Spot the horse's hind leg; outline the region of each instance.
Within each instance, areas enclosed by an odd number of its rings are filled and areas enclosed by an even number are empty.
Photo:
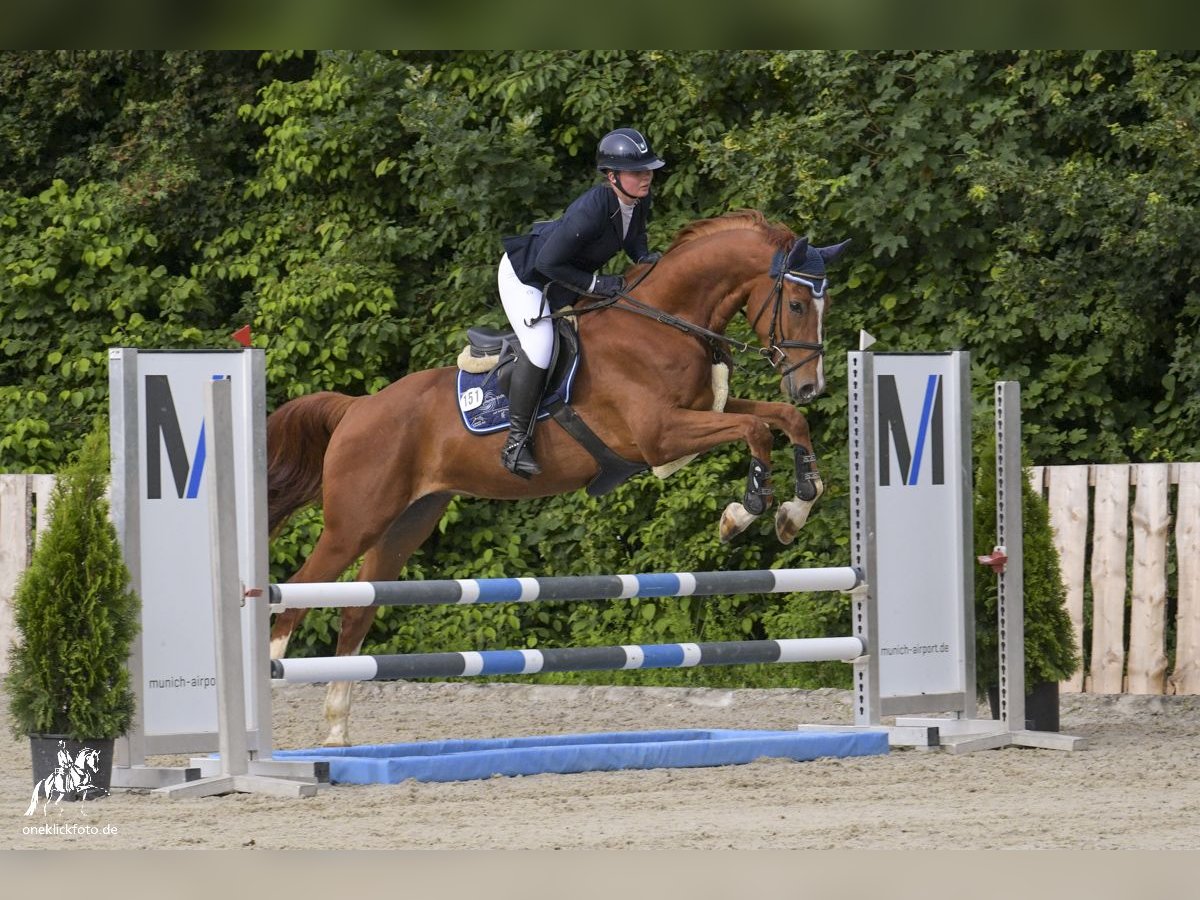
[[[319,539],[311,555],[289,581],[296,582],[334,582],[354,561],[362,550],[352,552],[333,547],[327,547],[326,530]],[[307,613],[307,608],[286,609],[274,616],[270,631],[269,655],[271,659],[282,659],[285,655],[291,636]]]
[[[408,559],[425,541],[436,527],[451,499],[448,494],[426,496],[412,504],[365,555],[357,580],[380,581],[395,580]],[[324,744],[328,746],[350,746],[348,726],[353,682],[341,681],[329,683],[325,704],[325,718],[329,728]],[[352,655],[358,653],[374,619],[376,607],[354,607],[343,610],[336,655]]]

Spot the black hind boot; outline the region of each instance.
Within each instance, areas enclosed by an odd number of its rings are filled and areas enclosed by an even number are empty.
[[[540,474],[541,470],[534,457],[532,440],[537,412],[545,385],[547,371],[534,365],[522,351],[518,351],[516,358],[509,388],[509,411],[510,429],[508,438],[501,454],[501,462],[507,470],[523,478]]]

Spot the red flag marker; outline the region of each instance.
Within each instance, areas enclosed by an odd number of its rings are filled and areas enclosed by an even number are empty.
[[[978,556],[977,560],[980,565],[990,567],[998,575],[1003,574],[1008,560],[1004,547],[996,546],[991,555],[983,556]]]
[[[236,341],[248,349],[251,345],[251,333],[250,326],[246,325],[236,331],[231,335],[232,339]]]

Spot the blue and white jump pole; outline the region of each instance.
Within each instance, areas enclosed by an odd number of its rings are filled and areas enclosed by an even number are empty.
[[[366,655],[314,658],[279,659],[271,661],[271,676],[293,684],[346,680],[361,681],[533,674],[555,672],[676,668],[723,665],[831,661],[851,661],[863,655],[865,649],[861,640],[855,637],[822,638],[568,648],[427,653],[388,655]]]
[[[269,596],[273,612],[291,608],[447,605],[510,602],[571,601],[659,597],[826,591],[851,591],[863,583],[862,571],[853,567],[579,576],[376,582],[288,583],[269,585]]]

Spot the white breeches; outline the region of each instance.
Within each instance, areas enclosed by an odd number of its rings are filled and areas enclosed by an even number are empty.
[[[548,368],[552,358],[554,342],[553,322],[549,319],[543,319],[532,325],[527,324],[542,312],[542,289],[523,283],[517,276],[508,257],[504,253],[498,268],[498,286],[503,308],[526,356],[536,366],[543,369]]]

